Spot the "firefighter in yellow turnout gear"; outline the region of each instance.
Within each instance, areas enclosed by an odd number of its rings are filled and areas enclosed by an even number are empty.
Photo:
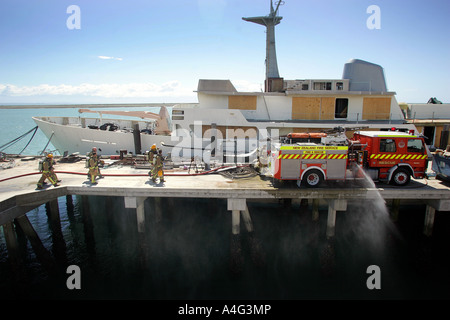
[[[152,176],[153,172],[153,169],[156,162],[156,157],[158,153],[158,149],[154,143],[151,147],[150,151],[148,151],[148,159],[150,166],[150,171],[148,172],[149,176]]]
[[[162,150],[158,150],[158,154],[155,156],[154,163],[155,163],[152,169],[152,181],[155,182],[157,181],[155,180],[159,177],[161,183],[166,181],[164,180],[163,161]]]
[[[151,149],[148,153],[148,160],[151,165],[154,165],[154,161],[158,152],[159,149],[157,148],[155,144],[154,143],[151,147]]]
[[[88,175],[92,184],[97,184],[96,178],[100,175],[99,167],[99,163],[100,161],[96,151],[96,148],[93,148],[92,152],[90,153],[88,162],[89,170]]]
[[[54,172],[53,164],[54,166],[53,154],[48,154],[42,163],[42,175],[40,179],[37,184],[37,189],[42,189],[46,179],[50,181],[52,185],[56,187],[61,180],[59,180]]]

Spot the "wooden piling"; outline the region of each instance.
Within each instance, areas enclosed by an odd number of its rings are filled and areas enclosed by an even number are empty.
[[[105,211],[107,219],[107,223],[106,221],[108,231],[110,235],[113,231],[114,219],[114,206],[115,198],[111,196],[107,196],[106,198],[105,196]]]
[[[232,229],[230,249],[231,260],[230,260],[232,272],[236,273],[240,273],[242,270],[243,259],[242,254],[241,244],[240,227],[240,210],[232,210]]]
[[[137,202],[136,211],[137,222],[138,230],[139,233],[145,233],[145,210],[144,206],[145,198],[143,199],[140,198]]]
[[[88,255],[92,263],[95,264],[95,253],[96,255],[95,243],[94,228],[91,215],[89,201],[89,196],[82,196],[81,199],[83,211],[82,216],[83,225],[84,229],[84,234]]]
[[[247,239],[250,250],[251,259],[255,265],[260,266],[265,265],[265,256],[259,240],[255,237],[253,224],[248,207],[246,203],[246,199],[228,199],[228,208],[231,212],[232,218],[231,249],[231,270],[235,273],[239,273],[242,269],[243,259],[241,246],[240,223],[241,215],[244,222],[245,228],[248,233]]]
[[[400,199],[393,199],[392,202],[392,206],[390,211],[390,215],[391,219],[393,222],[397,222],[399,217]]]
[[[231,268],[232,272],[236,273],[240,273],[242,270],[243,259],[242,254],[241,244],[240,229],[240,219],[241,211],[245,211],[247,207],[246,203],[246,199],[239,199],[229,198],[227,201],[227,207],[230,212],[231,210],[232,218],[232,226],[230,250],[231,258]]]
[[[247,204],[245,210],[241,211],[241,215],[243,219],[245,227],[248,233],[247,239],[249,248],[250,248],[250,252],[251,258],[254,264],[259,267],[265,265],[265,257],[260,240],[256,236],[254,230],[253,224],[249,210]]]
[[[433,228],[434,224],[435,214],[435,208],[429,205],[427,205],[426,208],[424,226],[424,234],[429,237],[430,236],[432,235]]]
[[[72,212],[73,214],[74,207],[72,195],[66,195],[66,204],[67,212]]]
[[[330,238],[334,237],[335,233],[336,213],[338,211],[345,211],[347,208],[347,202],[346,200],[338,199],[333,199],[329,201],[328,215],[327,220],[327,227],[326,234],[327,238]]]
[[[54,271],[55,265],[54,261],[49,251],[45,248],[40,239],[37,233],[26,215],[23,215],[15,219],[16,220],[24,232],[26,236],[30,242],[33,249],[38,259],[45,268],[50,272]]]
[[[13,270],[17,268],[18,265],[20,265],[21,261],[19,253],[19,246],[17,238],[15,233],[14,228],[13,222],[7,222],[7,223],[3,225],[4,236],[6,241],[7,251],[8,249],[8,255]]]
[[[48,219],[52,235],[53,252],[57,260],[64,265],[67,264],[66,244],[62,233],[60,216],[58,200],[57,198],[46,203],[46,212]]]
[[[330,205],[329,204],[328,210],[327,225],[326,234],[327,238],[329,238],[334,237],[335,233],[336,212],[336,209],[335,209]]]
[[[240,232],[240,211],[238,210],[232,210],[232,234],[234,235],[238,235]]]
[[[319,199],[315,199],[317,198],[313,199],[312,200],[312,221],[314,221],[314,222],[319,220]]]
[[[15,232],[17,239],[19,247],[19,250],[20,254],[22,257],[26,255],[27,249],[27,243],[28,241],[24,232],[20,226],[16,219],[14,219],[13,223],[15,228]]]
[[[145,232],[145,203],[146,197],[131,197],[126,196],[124,199],[125,208],[132,208],[136,209],[136,213],[137,223],[138,232],[141,233]]]
[[[249,233],[252,233],[253,231],[253,225],[248,208],[248,206],[246,206],[245,210],[241,211],[241,213],[246,229]]]
[[[305,199],[301,199],[300,202],[300,207],[304,209],[307,209],[308,207],[308,199],[304,198]]]
[[[162,201],[161,197],[155,197],[154,200],[154,210],[156,222],[159,223],[162,221]]]

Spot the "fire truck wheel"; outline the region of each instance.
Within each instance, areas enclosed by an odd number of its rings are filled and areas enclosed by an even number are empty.
[[[409,172],[405,169],[400,168],[396,170],[392,176],[391,180],[392,184],[399,186],[403,186],[408,184],[410,181],[410,176]]]
[[[304,184],[308,187],[319,187],[322,182],[324,178],[323,179],[323,174],[319,170],[313,169],[305,173],[305,174],[302,180]]]

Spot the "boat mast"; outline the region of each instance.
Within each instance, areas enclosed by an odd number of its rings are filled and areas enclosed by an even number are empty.
[[[266,71],[265,88],[265,92],[281,91],[283,87],[283,78],[280,78],[278,68],[276,55],[275,40],[275,26],[279,24],[282,18],[283,17],[277,16],[278,10],[280,5],[285,3],[281,1],[276,2],[276,9],[274,10],[273,4],[273,0],[270,0],[270,14],[267,16],[241,18],[244,20],[250,22],[256,23],[261,25],[266,26]]]

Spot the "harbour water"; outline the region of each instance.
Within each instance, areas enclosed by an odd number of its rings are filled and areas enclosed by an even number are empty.
[[[445,212],[437,212],[432,237],[424,237],[423,232],[425,206],[419,202],[401,206],[399,221],[392,222],[382,199],[361,199],[359,203],[349,202],[347,211],[337,213],[335,236],[332,240],[326,238],[327,206],[320,207],[319,221],[312,221],[311,207],[296,203],[282,202],[272,203],[248,202],[255,232],[249,234],[241,222],[240,239],[233,239],[231,233],[231,216],[225,200],[212,199],[156,198],[147,199],[145,205],[146,231],[144,237],[138,234],[135,209],[125,209],[122,198],[90,196],[86,198],[73,196],[73,206],[64,197],[58,198],[63,239],[57,240],[48,220],[45,204],[27,214],[44,245],[57,259],[58,267],[56,272],[49,272],[40,262],[29,242],[19,235],[19,244],[23,265],[18,268],[11,268],[3,228],[0,228],[0,299],[150,299],[154,300],[179,299],[268,299],[272,300],[313,299],[450,299],[450,261],[449,252],[450,216]],[[31,115],[49,115],[48,109],[30,110],[2,110],[1,124],[11,139],[2,137],[1,145],[34,127]],[[81,290],[69,290],[66,283],[69,276],[66,272],[67,265],[77,265],[81,271]],[[381,289],[368,289],[368,266],[378,266],[380,271]],[[42,136],[26,154],[33,154],[48,142]],[[76,109],[51,110],[51,114],[77,115]],[[241,251],[232,253],[232,244],[237,240],[241,245]]]
[[[23,272],[12,270],[8,261],[5,239],[0,232],[0,298],[19,299],[204,299],[397,299],[448,299],[450,284],[448,248],[449,217],[444,213],[438,213],[433,236],[426,239],[422,234],[424,206],[404,206],[400,213],[400,220],[391,226],[376,223],[384,219],[362,210],[360,205],[349,205],[347,212],[338,212],[335,238],[331,241],[326,239],[326,207],[321,208],[319,222],[312,222],[310,210],[298,204],[269,203],[248,203],[254,225],[254,234],[249,234],[241,227],[241,250],[237,260],[231,258],[231,217],[224,200],[195,199],[147,199],[146,204],[146,237],[140,237],[137,231],[136,215],[133,209],[125,209],[121,198],[90,197],[86,198],[74,197],[74,208],[66,206],[66,197],[61,197],[59,203],[64,243],[54,243],[44,205],[28,213],[29,218],[47,249],[55,254],[59,247],[59,273],[51,274],[40,264],[29,243],[22,239],[20,243],[24,266]],[[81,271],[81,290],[69,290],[65,282],[69,276],[65,272],[67,265],[78,265]],[[381,271],[381,289],[367,288],[367,267],[377,265]],[[154,207],[159,205],[163,214],[158,216]],[[87,198],[90,205],[82,204]],[[89,215],[84,211],[89,206]]]

